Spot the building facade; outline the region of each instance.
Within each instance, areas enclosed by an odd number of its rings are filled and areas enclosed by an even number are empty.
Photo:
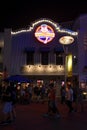
[[[74,80],[86,80],[87,74],[87,59],[86,61],[87,53],[87,43],[86,39],[87,35],[87,31],[86,27],[87,23],[87,15],[83,15],[85,16],[81,16],[74,21],[72,25],[68,22],[59,24],[54,22],[54,21],[45,18],[34,21],[29,27],[15,31],[10,30],[12,29],[5,29],[3,35],[3,45],[1,48],[2,52],[1,54],[3,58],[1,61],[3,64],[3,68],[5,68],[5,66],[7,70],[9,75],[24,75],[35,81],[40,80],[46,82],[50,80],[61,81],[65,80],[68,76],[68,78],[73,77]],[[71,68],[70,66],[68,71],[68,65],[70,65],[71,63]],[[71,57],[71,60],[68,58]],[[67,28],[64,27],[66,26]],[[70,26],[69,28],[67,27]]]

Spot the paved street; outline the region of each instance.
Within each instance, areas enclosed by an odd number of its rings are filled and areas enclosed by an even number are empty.
[[[12,124],[4,126],[0,126],[0,130],[55,130],[53,129],[58,130],[86,130],[87,128],[87,103],[85,103],[84,107],[84,111],[83,113],[77,112],[71,113],[73,114],[68,114],[68,110],[66,105],[57,104],[59,105],[59,110],[61,114],[61,118],[59,119],[52,119],[41,116],[47,111],[47,103],[41,104],[43,103],[32,103],[28,105],[19,105],[19,103],[16,107],[17,116],[16,121]]]

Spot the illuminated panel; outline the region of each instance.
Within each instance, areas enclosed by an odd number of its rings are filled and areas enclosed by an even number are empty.
[[[72,54],[68,54],[66,57],[66,75],[69,77],[73,76],[72,75]]]
[[[74,42],[74,38],[70,36],[64,36],[60,38],[59,41],[60,43],[65,45],[70,44]]]
[[[35,37],[41,42],[45,44],[46,44],[51,41],[52,41],[55,36],[54,30],[51,28],[53,27],[51,27],[46,24],[43,24],[37,28],[35,32]]]

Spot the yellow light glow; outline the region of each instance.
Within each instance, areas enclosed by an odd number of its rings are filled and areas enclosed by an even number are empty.
[[[70,55],[68,61],[68,71],[71,71],[72,67],[72,55]]]
[[[70,54],[66,56],[66,73],[68,77],[72,76],[72,54]]]
[[[87,95],[87,92],[83,92],[83,95]]]
[[[61,72],[62,73],[64,74],[64,66],[61,66],[61,69],[59,64],[59,66],[57,65],[50,64],[52,65],[48,64],[50,65],[42,65],[38,64],[36,65],[31,65],[31,67],[28,66],[30,65],[26,65],[22,67],[22,73],[25,73],[27,75],[28,74],[33,75],[31,74],[36,75],[38,75],[45,74],[43,75],[47,74],[51,75],[51,74],[55,75],[53,74],[59,74],[59,76]],[[40,67],[39,68],[39,66],[40,66]]]

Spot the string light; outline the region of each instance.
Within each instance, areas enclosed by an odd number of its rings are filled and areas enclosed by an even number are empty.
[[[57,32],[71,34],[69,35],[76,36],[78,35],[78,32],[70,31],[72,30],[60,28],[59,24],[58,24],[54,22],[51,21],[53,20],[49,20],[44,18],[43,19],[36,21],[33,23],[32,24],[28,29],[23,29],[15,32],[11,31],[11,34],[14,35],[19,34],[25,32],[29,32],[33,30],[35,25],[39,25],[37,24],[45,22],[52,24],[55,28],[57,31]]]

